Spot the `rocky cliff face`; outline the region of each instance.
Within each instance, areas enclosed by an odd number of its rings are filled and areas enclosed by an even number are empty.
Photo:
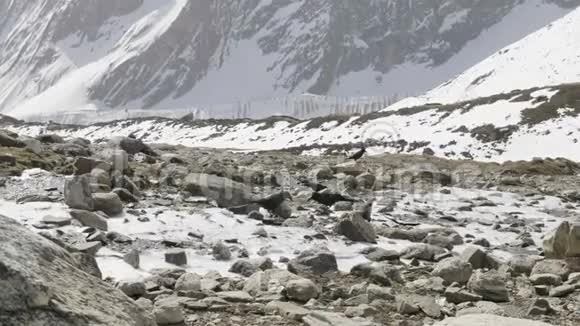
[[[383,0],[366,2],[346,1],[247,0],[233,1],[172,0],[86,1],[44,0],[18,1],[0,0],[0,110],[18,115],[27,112],[71,110],[81,108],[183,108],[198,104],[227,103],[306,92],[344,96],[353,95],[401,95],[420,92],[437,85],[519,38],[561,16],[579,4],[578,0],[520,1],[515,0],[499,1],[467,0],[463,1]],[[502,34],[481,36],[501,24]]]

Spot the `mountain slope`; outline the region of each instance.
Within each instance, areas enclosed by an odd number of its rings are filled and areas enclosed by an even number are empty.
[[[368,2],[345,1],[251,0],[240,1],[158,0],[99,1],[63,0],[40,0],[20,1],[0,0],[0,111],[22,118],[34,113],[86,109],[152,109],[186,108],[202,105],[239,102],[306,92],[341,96],[420,93],[448,79],[502,47],[565,14],[580,3],[576,0],[481,1],[383,0]],[[280,112],[280,108],[263,108],[271,113]],[[501,29],[503,37],[489,37],[498,34]]]
[[[580,161],[580,126],[578,118],[580,111],[580,83],[554,87],[536,88],[483,98],[452,105],[429,105],[374,113],[361,116],[333,116],[303,121],[290,118],[276,117],[264,120],[199,120],[190,122],[161,118],[126,120],[83,126],[32,124],[0,119],[0,125],[19,134],[35,136],[41,133],[49,132],[71,137],[83,137],[95,141],[107,139],[114,135],[135,135],[147,142],[201,147],[224,148],[254,151],[294,148],[298,151],[310,154],[321,153],[328,149],[347,149],[358,148],[365,142],[370,154],[395,153],[424,154],[456,159],[474,159],[487,161],[530,160],[536,157],[564,157]]]
[[[391,109],[428,103],[453,103],[501,93],[507,93],[516,89],[524,89],[540,86],[556,85],[566,83],[580,82],[580,32],[580,10],[577,9],[566,16],[513,44],[503,49],[451,80],[419,97],[406,99],[394,105]]]

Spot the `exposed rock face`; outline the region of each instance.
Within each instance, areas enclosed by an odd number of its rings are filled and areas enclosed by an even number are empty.
[[[47,240],[29,231],[8,217],[0,216],[0,288],[0,324],[8,326],[33,325],[47,326],[60,325],[86,325],[89,319],[90,325],[153,326],[153,322],[145,317],[137,306],[127,296],[96,278],[77,268],[75,260],[69,253]],[[63,310],[68,312],[63,315]]]

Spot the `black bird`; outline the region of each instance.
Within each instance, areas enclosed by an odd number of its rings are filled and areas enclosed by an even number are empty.
[[[365,147],[361,147],[363,148],[361,149],[352,155],[353,156],[348,157],[348,159],[352,159],[356,161],[360,159],[366,153],[366,149]]]
[[[323,191],[321,192],[314,192],[309,200],[313,200],[319,203],[327,206],[331,206],[338,202],[343,201],[348,201],[353,202],[357,201],[353,199],[348,197],[343,196],[342,194],[329,191]]]
[[[290,193],[286,191],[281,191],[283,192],[276,193],[266,197],[253,201],[258,204],[264,208],[270,211],[275,211],[281,204],[283,202],[288,199],[292,200],[292,197]]]

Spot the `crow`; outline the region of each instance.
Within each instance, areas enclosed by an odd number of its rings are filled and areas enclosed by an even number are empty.
[[[360,159],[366,153],[366,149],[365,147],[361,147],[363,148],[361,149],[355,153],[351,156],[348,157],[348,159],[352,159],[356,161]]]
[[[266,197],[254,201],[254,203],[258,204],[264,208],[270,211],[275,211],[281,204],[283,202],[288,199],[292,200],[292,197],[290,193],[286,191],[281,191],[283,192],[276,193]]]
[[[329,191],[323,191],[321,192],[314,192],[309,200],[313,200],[319,203],[330,207],[331,206],[338,202],[343,201],[347,201],[354,202],[357,200],[343,196],[342,194]]]

